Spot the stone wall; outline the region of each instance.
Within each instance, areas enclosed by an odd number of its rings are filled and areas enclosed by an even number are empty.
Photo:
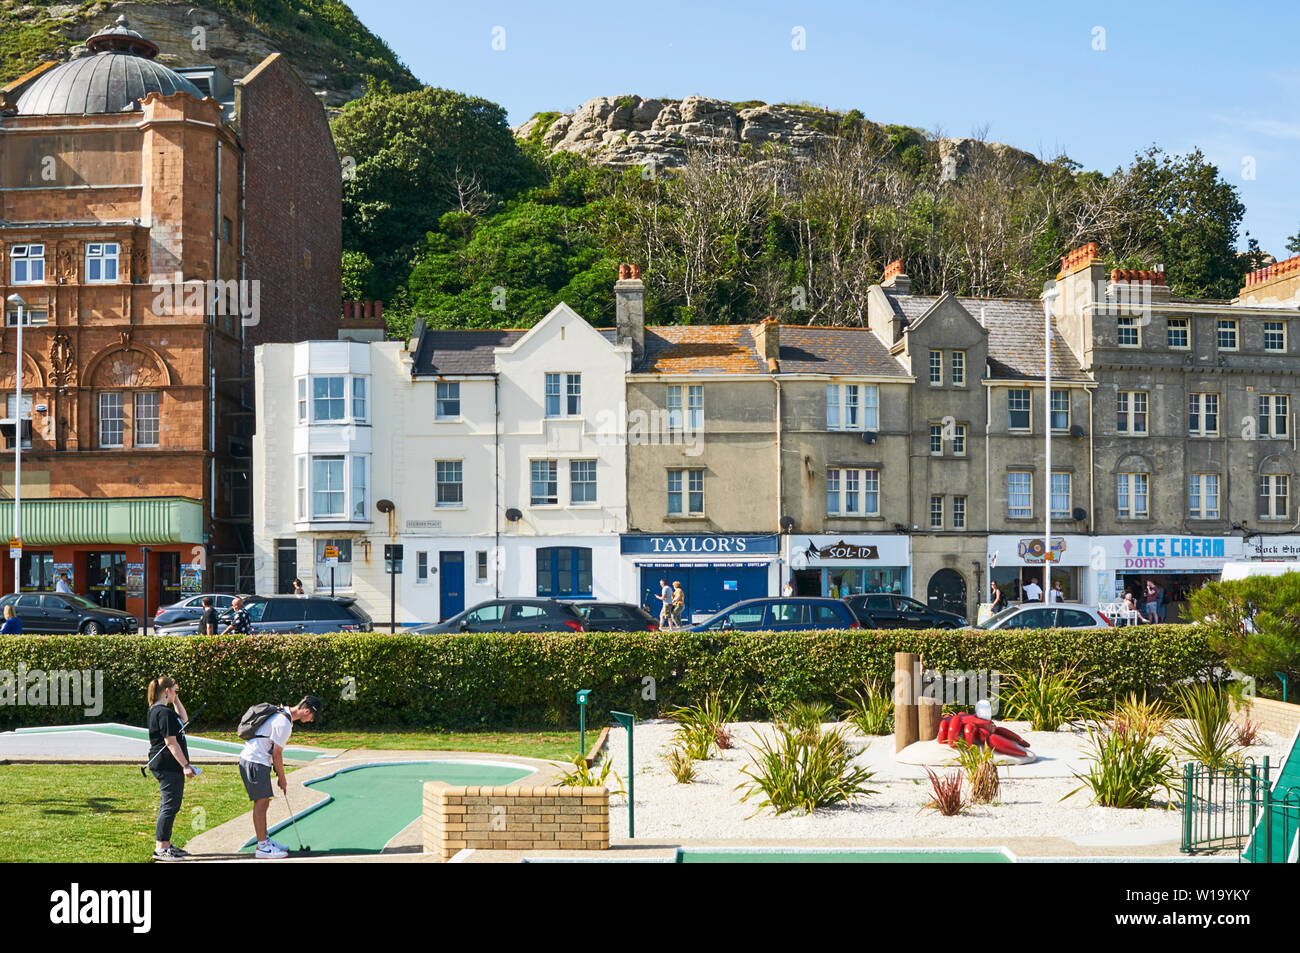
[[[423,803],[423,850],[446,862],[462,849],[505,850],[593,850],[609,848],[609,791],[603,787],[514,786],[496,787],[453,786],[433,780],[424,784]]]

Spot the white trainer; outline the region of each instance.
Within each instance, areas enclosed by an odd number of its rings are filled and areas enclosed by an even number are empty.
[[[287,858],[288,852],[272,842],[268,842],[264,844],[259,844],[255,853],[255,859],[282,859]]]
[[[290,847],[277,841],[272,838],[268,838],[268,842],[274,847],[287,853],[290,852]]]

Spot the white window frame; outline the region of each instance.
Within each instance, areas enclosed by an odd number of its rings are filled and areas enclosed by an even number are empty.
[[[24,327],[43,327],[49,324],[47,307],[34,308],[30,306],[24,306],[22,310]],[[5,321],[5,327],[16,327],[18,322],[17,306],[6,306]]]
[[[569,460],[570,505],[581,506],[589,506],[598,505],[598,467],[596,459],[586,458]],[[575,495],[576,486],[591,486],[591,499],[585,500],[576,500]],[[591,480],[575,480],[575,468],[580,465],[584,467],[590,466]]]
[[[161,419],[161,391],[134,391],[132,400],[133,412],[132,424],[133,446],[144,448],[156,448],[160,446]],[[145,417],[141,412],[141,398],[153,397],[153,418]],[[152,419],[152,441],[143,440],[141,422]]]
[[[944,512],[945,508],[944,504],[945,498],[941,495],[931,495],[929,502],[929,528],[942,530],[944,527]]]
[[[967,497],[964,495],[957,495],[953,497],[952,529],[966,529],[967,503]]]
[[[1032,471],[1010,470],[1007,473],[1007,507],[1008,519],[1033,519],[1034,481]],[[1027,501],[1027,505],[1019,507],[1014,505],[1014,500],[1021,497]],[[1024,483],[1024,488],[1017,487],[1015,483]]]
[[[697,517],[704,515],[704,504],[703,469],[669,468],[667,472],[667,516],[672,517]],[[673,508],[673,497],[677,497],[677,509]]]
[[[1219,475],[1214,473],[1190,474],[1188,486],[1188,513],[1190,519],[1219,519],[1221,505]],[[1212,509],[1207,503],[1212,494],[1215,504]]]
[[[1286,353],[1288,345],[1288,330],[1286,321],[1277,321],[1265,320],[1263,324],[1263,332],[1264,352],[1269,353]],[[1269,347],[1270,335],[1280,335],[1280,347]],[[1277,325],[1271,329],[1270,325]]]
[[[1141,347],[1142,329],[1139,316],[1135,315],[1119,315],[1117,319],[1117,347],[1130,349]],[[1131,340],[1126,340],[1127,332],[1131,332]]]
[[[298,420],[299,424],[322,425],[369,424],[369,375],[337,374],[310,374],[297,377]],[[316,381],[338,380],[342,382],[342,394],[337,397],[330,395],[318,397],[316,393]],[[342,416],[326,418],[318,416],[318,401],[341,402]],[[356,415],[359,408],[361,415]]]
[[[1240,338],[1240,329],[1238,320],[1229,318],[1217,318],[1216,323],[1216,344],[1217,350],[1234,352],[1239,350]],[[1231,344],[1224,344],[1224,335],[1231,335]]]
[[[11,265],[10,285],[30,285],[45,284],[45,247],[43,243],[28,243],[9,247],[9,257]],[[25,265],[25,277],[19,278],[19,263]],[[39,277],[33,274],[38,271]]]
[[[15,413],[18,409],[16,405],[16,394],[10,391],[5,401],[6,419],[14,422],[15,426],[16,440],[21,434],[21,420],[32,421],[34,399],[31,393],[23,393],[22,406],[20,413]],[[32,435],[22,440],[22,449],[32,449]]]
[[[828,468],[827,472],[827,515],[834,517],[874,517],[880,515],[880,470],[875,468]],[[836,493],[832,504],[831,493]]]
[[[1149,474],[1142,472],[1122,472],[1117,474],[1117,517],[1121,519],[1148,519],[1150,511],[1150,485]]]
[[[351,380],[350,408],[352,412],[352,421],[358,423],[364,423],[368,421],[368,382],[366,377],[362,375],[352,375]]]
[[[460,381],[437,381],[435,385],[435,420],[442,421],[452,421],[461,419],[461,402]],[[455,402],[455,413],[444,413],[444,405]]]
[[[416,572],[415,585],[419,586],[428,585],[430,581],[430,577],[428,572],[429,566],[429,551],[416,551]]]
[[[1049,421],[1051,421],[1053,432],[1058,433],[1064,433],[1070,430],[1072,415],[1072,395],[1069,389],[1052,388],[1049,398]],[[1064,406],[1065,424],[1058,427],[1055,421],[1056,414],[1063,412],[1056,408],[1056,397],[1061,394],[1064,398]]]
[[[1265,519],[1285,520],[1289,518],[1290,488],[1290,476],[1286,474],[1262,474],[1258,477],[1259,487],[1258,498],[1268,501],[1263,512],[1258,512],[1258,518]]]
[[[1219,435],[1220,403],[1219,394],[1214,392],[1191,392],[1188,396],[1188,436],[1210,437]],[[1207,420],[1213,417],[1213,427],[1207,426]]]
[[[119,267],[120,245],[116,242],[97,242],[86,244],[85,261],[85,283],[90,284],[108,284],[117,283],[119,279]],[[100,265],[100,276],[95,278],[92,274],[92,266],[95,262]],[[106,274],[111,264],[112,276]]]
[[[1149,432],[1150,402],[1150,391],[1118,391],[1116,407],[1116,433],[1129,436],[1146,436]],[[1139,415],[1142,425],[1139,430],[1135,425]],[[1142,410],[1136,409],[1140,399]],[[1120,418],[1120,414],[1124,415],[1123,426]]]
[[[950,383],[954,386],[964,387],[966,380],[966,352],[963,350],[952,350],[950,360]]]
[[[530,506],[534,507],[553,506],[559,506],[559,492],[558,461],[553,459],[534,459],[529,461]],[[544,484],[553,491],[540,497],[535,491],[535,485],[540,482]],[[539,466],[547,468],[547,473],[540,481],[537,475]]]
[[[296,379],[297,399],[297,422],[305,425],[308,421],[309,409],[308,386],[308,378],[304,376]]]
[[[1168,318],[1166,324],[1166,337],[1167,347],[1172,350],[1189,350],[1191,345],[1191,322],[1189,318],[1184,317],[1180,318]],[[1183,344],[1174,343],[1174,337],[1175,333],[1181,333]]]
[[[434,498],[435,508],[458,508],[464,506],[463,471],[463,460],[457,459],[437,459],[435,463],[435,493]],[[450,487],[456,487],[456,495],[458,499],[454,501],[445,501],[441,499],[443,486]],[[454,480],[443,480],[444,474],[456,476]]]
[[[879,387],[873,384],[838,383],[827,385],[827,430],[834,431],[862,432],[876,430],[879,424]]]
[[[929,384],[933,387],[939,387],[943,386],[944,364],[942,350],[930,349],[929,354]]]
[[[1280,439],[1288,438],[1290,408],[1289,395],[1279,394],[1258,394],[1257,399],[1257,414],[1258,434],[1259,438]]]
[[[295,456],[295,520],[302,522],[369,522],[368,513],[369,490],[371,473],[369,454],[330,453],[303,454]],[[342,462],[339,488],[330,486],[323,490],[317,489],[316,480],[318,461],[331,463]],[[319,513],[317,509],[317,492],[328,493],[331,497],[341,494],[342,504],[339,512]]]
[[[1072,496],[1073,482],[1071,472],[1053,471],[1051,475],[1051,503],[1053,519],[1069,520],[1072,516]],[[1059,489],[1063,484],[1064,506],[1058,507],[1057,502],[1063,492]]]
[[[105,449],[122,449],[125,444],[125,410],[122,391],[101,391],[98,395],[97,403],[98,411],[98,447]],[[116,442],[106,439],[106,433],[105,424],[107,420],[115,420],[117,424],[116,431]],[[106,397],[109,404],[115,403],[116,417],[106,417]]]
[[[1032,432],[1033,426],[1032,403],[1032,390],[1025,388],[1007,388],[1007,431],[1017,433]],[[1027,423],[1023,426],[1013,426],[1012,417],[1013,412],[1019,413],[1023,411],[1027,416]],[[1012,408],[1012,395],[1019,395],[1024,394],[1025,407],[1021,408]]]
[[[483,550],[478,550],[476,553],[476,583],[481,584],[488,583],[489,567],[488,552]]]

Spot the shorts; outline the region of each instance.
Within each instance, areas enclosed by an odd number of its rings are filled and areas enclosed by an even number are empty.
[[[241,759],[239,763],[240,774],[250,801],[273,798],[272,773],[272,766]]]

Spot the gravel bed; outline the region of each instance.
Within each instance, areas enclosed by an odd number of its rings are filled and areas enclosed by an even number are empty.
[[[663,719],[635,725],[636,837],[665,839],[894,838],[1060,837],[1095,846],[1178,842],[1181,814],[1160,802],[1148,809],[1113,809],[1092,804],[1088,790],[1066,797],[1081,785],[1072,772],[1085,766],[1086,735],[1083,731],[1032,732],[1021,722],[1003,723],[1026,738],[1042,761],[1003,770],[1000,804],[970,806],[965,814],[947,818],[923,807],[931,799],[924,769],[894,762],[892,737],[861,736],[849,726],[846,735],[858,753],[854,760],[877,773],[869,787],[876,792],[854,804],[822,808],[807,816],[794,811],[778,816],[768,809],[756,812],[757,799],[741,802],[742,769],[751,763],[748,753],[760,730],[770,736],[771,725],[745,722],[730,726],[737,746],[717,753],[710,761],[697,762],[696,781],[679,785],[661,759],[670,746],[674,724]],[[627,755],[626,731],[616,728],[610,732],[609,757],[626,787]],[[1276,765],[1289,741],[1261,731],[1260,742],[1246,753],[1257,760],[1267,753]],[[611,799],[611,834],[624,837],[628,828],[626,798]]]

